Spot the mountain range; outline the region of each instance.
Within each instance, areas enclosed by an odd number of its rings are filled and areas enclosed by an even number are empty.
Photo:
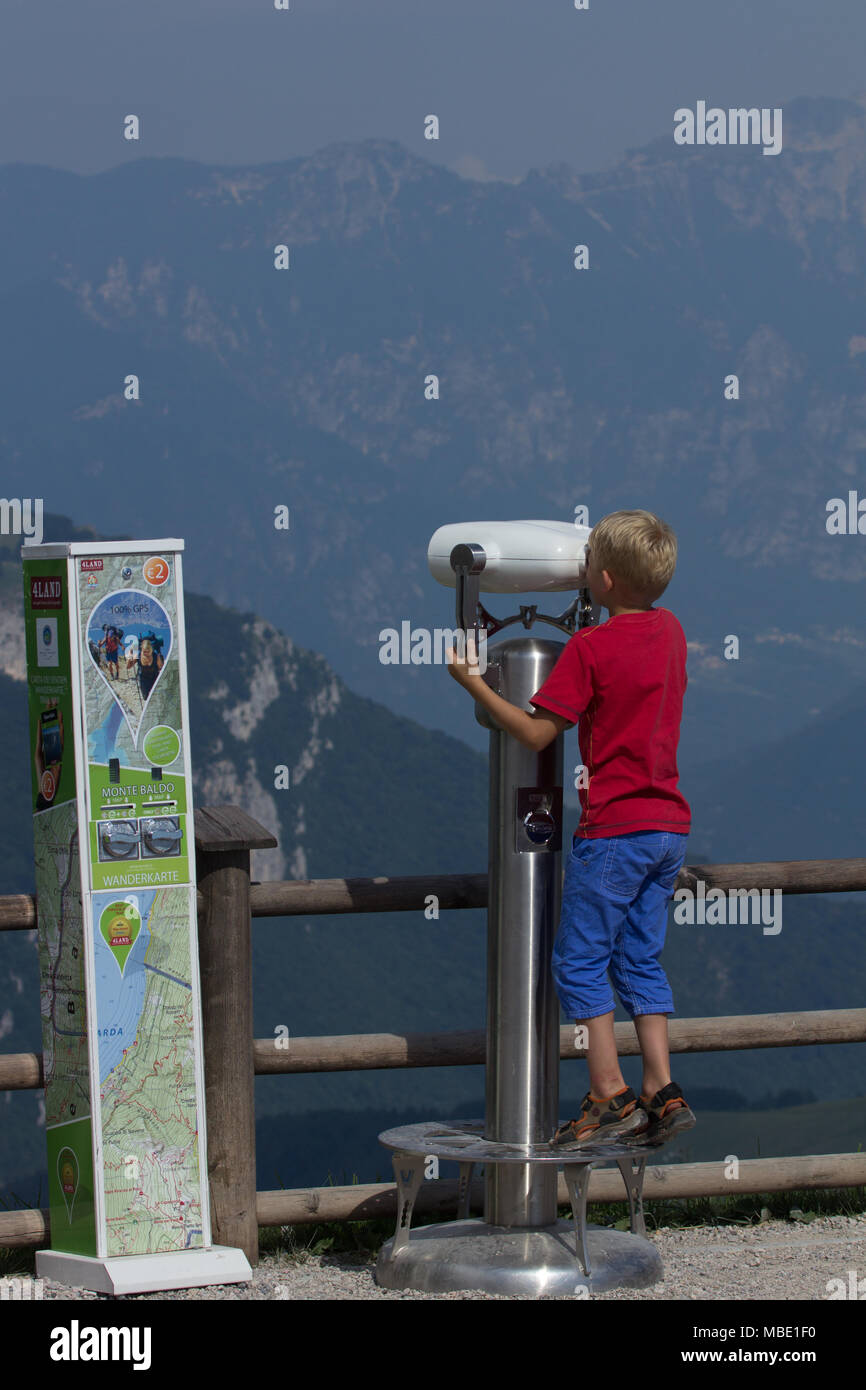
[[[43,496],[47,510],[87,518],[103,535],[182,533],[188,544],[187,583],[225,606],[254,611],[323,656],[357,692],[484,749],[484,736],[438,668],[382,667],[379,635],[386,626],[451,624],[452,596],[430,582],[425,559],[428,538],[443,521],[522,516],[569,519],[586,504],[591,522],[613,508],[644,506],[670,520],[680,540],[679,570],[663,600],[680,616],[690,640],[695,701],[683,735],[719,752],[795,729],[866,679],[859,587],[866,569],[862,536],[827,534],[827,502],[856,488],[863,443],[866,330],[866,107],[853,100],[802,98],[784,107],[785,148],[774,160],[749,147],[688,147],[657,139],[601,174],[576,176],[563,164],[532,171],[518,183],[467,180],[386,140],[336,144],[288,161],[240,168],[147,158],[89,177],[23,164],[0,167],[0,205],[5,233],[0,282],[5,351],[0,374],[0,434],[6,491]],[[723,659],[725,637],[740,636],[739,661]],[[574,246],[588,246],[588,268],[574,269]],[[725,399],[725,379],[739,377],[739,400]],[[276,507],[289,507],[289,529],[274,527]],[[139,399],[124,398],[128,375],[139,378]],[[288,248],[288,269],[274,269],[278,246]],[[439,377],[438,400],[424,396],[429,376]]]
[[[859,487],[866,415],[866,105],[805,98],[786,105],[783,154],[652,142],[604,173],[578,176],[559,164],[512,183],[466,180],[385,140],[333,145],[302,158],[245,168],[146,158],[91,177],[23,164],[0,167],[1,444],[5,493],[45,499],[45,539],[184,536],[195,803],[237,802],[278,835],[279,848],[255,855],[256,878],[483,871],[486,863],[486,738],[465,695],[438,666],[384,665],[378,657],[383,628],[453,626],[453,598],[426,571],[428,537],[442,522],[518,516],[570,519],[586,505],[591,524],[610,509],[644,506],[668,519],[679,535],[679,570],[661,600],[687,631],[689,680],[680,748],[680,784],[694,812],[687,863],[861,856],[864,837],[859,747],[866,703],[863,535],[827,532],[827,502]],[[484,914],[472,911],[429,923],[409,914],[257,922],[254,929],[256,1035],[481,1027],[484,1013]],[[680,1016],[857,1006],[863,998],[865,909],[856,895],[787,899],[782,933],[671,926],[665,958]],[[284,1150],[287,1181],[310,1182],[347,1115],[358,1123],[333,1166],[372,1176],[369,1137],[382,1115],[479,1111],[481,1069],[262,1078],[256,1083],[261,1152],[271,1171]],[[0,826],[4,892],[32,891],[18,540],[0,536]],[[681,1083],[749,1106],[788,1093],[863,1110],[863,1045],[680,1057]],[[0,1039],[7,1052],[39,1047],[35,941],[12,932],[0,937]],[[43,1158],[37,1093],[0,1094],[0,1192],[32,1190]],[[572,1065],[563,1070],[563,1098],[585,1090]],[[566,736],[566,769],[580,762],[575,733]],[[290,789],[275,790],[275,765],[290,767]],[[574,269],[574,246],[588,246],[588,269]],[[821,1142],[804,1121],[801,1152]],[[277,246],[288,247],[289,269],[275,270]],[[739,399],[724,396],[729,375],[739,378]],[[314,1142],[305,1116],[325,1126]]]

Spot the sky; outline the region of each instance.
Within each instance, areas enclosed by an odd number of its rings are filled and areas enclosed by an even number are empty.
[[[865,89],[866,7],[861,0],[597,0],[578,12],[574,0],[288,0],[290,9],[277,11],[274,0],[3,0],[0,9],[0,163],[34,163],[89,174],[144,156],[176,156],[209,163],[258,164],[309,154],[332,142],[383,136],[471,178],[520,179],[531,169],[563,161],[580,173],[609,168],[629,149],[672,132],[674,109],[704,99],[711,105],[776,107],[798,96],[859,96]],[[123,140],[123,117],[132,112],[141,118],[141,140]],[[424,140],[423,121],[429,113],[440,117],[440,140]]]

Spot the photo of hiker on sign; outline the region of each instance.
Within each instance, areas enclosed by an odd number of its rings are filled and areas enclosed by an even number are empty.
[[[163,670],[172,645],[171,620],[161,602],[152,595],[141,591],[129,589],[109,594],[93,609],[88,622],[86,644],[90,659],[114,697],[134,735],[146,706]]]

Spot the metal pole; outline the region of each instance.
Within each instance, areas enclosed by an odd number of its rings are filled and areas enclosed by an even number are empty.
[[[490,754],[486,1112],[484,1123],[472,1120],[404,1126],[381,1133],[380,1141],[392,1151],[399,1205],[397,1231],[380,1252],[375,1278],[384,1287],[430,1290],[478,1289],[501,1294],[550,1294],[651,1284],[663,1277],[658,1253],[643,1235],[585,1227],[587,1179],[592,1162],[615,1159],[628,1186],[631,1212],[639,1211],[639,1190],[630,1157],[610,1143],[564,1163],[574,1225],[556,1219],[556,1170],[564,1156],[549,1144],[558,1117],[559,1009],[551,974],[551,957],[560,915],[561,889],[563,739],[559,737],[538,754],[504,732],[477,703],[476,718],[491,731]],[[477,639],[521,620],[525,629],[542,620],[570,634],[591,613],[584,590],[559,616],[537,614],[535,606],[521,606],[519,615],[499,621],[484,610],[479,594],[489,555],[482,543],[463,539],[477,530],[490,544],[494,563],[486,590],[509,592],[509,581],[526,581],[537,572],[524,566],[533,556],[533,540],[524,533],[539,523],[516,523],[517,535],[503,537],[499,522],[439,528],[428,552],[432,572],[443,582],[445,554],[456,579],[456,629]],[[485,683],[512,704],[528,710],[530,697],[543,685],[564,648],[562,643],[530,637],[501,642],[486,652]],[[460,1163],[460,1207],[457,1221],[422,1228],[409,1239],[412,1213],[429,1153]],[[484,1163],[486,1173],[484,1221],[468,1218],[467,1187],[475,1163]],[[553,555],[549,536],[534,539],[540,554]]]
[[[529,1144],[547,1143],[556,1127],[558,1113],[559,1007],[551,975],[551,955],[559,919],[561,882],[563,740],[561,736],[538,754],[484,718],[491,731],[490,750],[487,1055],[485,1139],[506,1143]],[[555,1224],[557,1173],[552,1166],[487,1165],[484,1220],[494,1227],[541,1227]],[[546,680],[563,649],[562,643],[532,637],[504,641],[488,651],[490,682],[507,701],[529,710],[529,699]]]

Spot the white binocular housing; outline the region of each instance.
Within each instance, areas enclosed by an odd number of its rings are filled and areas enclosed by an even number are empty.
[[[586,586],[585,550],[592,528],[561,521],[521,520],[516,521],[488,521],[447,524],[436,530],[428,545],[428,566],[433,577],[445,587],[456,588],[456,575],[451,563],[452,551],[459,545],[471,546],[476,553],[483,552],[484,563],[477,575],[481,592],[512,593],[575,590]]]

